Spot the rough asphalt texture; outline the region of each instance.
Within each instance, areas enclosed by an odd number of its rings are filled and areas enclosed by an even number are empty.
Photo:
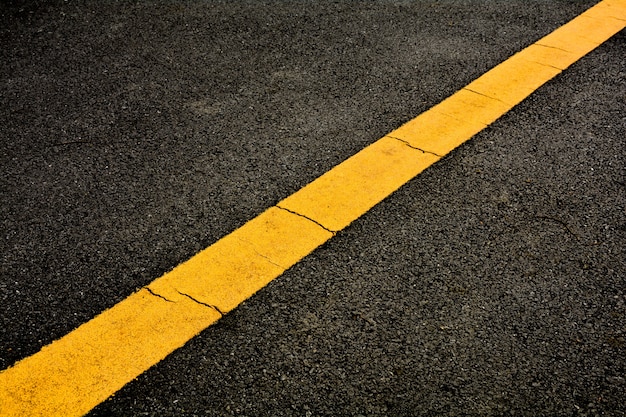
[[[493,66],[585,10],[593,1],[501,1],[269,2],[5,2],[0,5],[0,211],[0,369],[6,368],[93,317],[396,127],[445,98]],[[226,317],[95,409],[90,416],[271,415],[626,415],[626,63],[626,33],[622,32],[544,87],[504,117],[398,191]]]

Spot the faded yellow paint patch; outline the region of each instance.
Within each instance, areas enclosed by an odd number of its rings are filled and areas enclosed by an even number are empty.
[[[438,156],[413,149],[396,139],[384,137],[335,167],[278,204],[278,206],[301,214],[316,221],[328,229],[336,231],[344,228],[413,177],[438,160]]]
[[[144,289],[127,298],[62,338],[43,348],[40,352],[21,361],[0,374],[0,415],[4,417],[15,416],[27,417],[78,416],[83,415],[108,397],[221,317],[216,311],[186,299],[175,302],[169,302],[150,294]]]
[[[231,310],[282,273],[288,268],[332,237],[332,233],[309,220],[295,214],[273,207],[247,223],[239,229],[228,235],[163,276],[155,280],[148,286],[152,291],[169,299],[176,299],[191,297],[198,301],[218,308],[221,312],[225,313]]]
[[[443,156],[461,144],[486,127],[486,124],[479,121],[474,118],[459,119],[440,112],[436,107],[434,107],[411,120],[394,131],[390,132],[388,136],[404,140],[412,146],[422,150]]]

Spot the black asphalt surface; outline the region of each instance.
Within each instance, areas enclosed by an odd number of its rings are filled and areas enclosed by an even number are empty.
[[[503,60],[584,11],[594,1],[483,1],[286,2],[282,1],[98,2],[0,2],[0,152],[1,170],[0,369],[4,369],[95,316],[406,121],[434,105]],[[626,33],[622,31],[481,133],[417,177],[224,318],[96,408],[89,416],[205,416],[432,415],[625,416],[626,408]]]

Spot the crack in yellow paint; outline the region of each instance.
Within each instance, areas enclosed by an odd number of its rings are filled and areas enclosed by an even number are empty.
[[[144,371],[164,358],[221,317],[218,313],[187,299],[181,298],[175,302],[168,302],[151,294],[145,290],[140,290],[62,338],[43,348],[38,353],[23,360],[0,374],[0,416],[79,416],[86,413]]]
[[[341,230],[420,172],[439,159],[437,156],[414,149],[390,137],[384,137],[332,169],[282,201],[277,205],[294,212],[300,213],[314,220],[330,230]]]

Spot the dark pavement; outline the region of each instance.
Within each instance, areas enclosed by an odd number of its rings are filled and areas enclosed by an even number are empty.
[[[503,60],[585,10],[593,1],[501,1],[259,2],[5,2],[0,5],[0,154],[1,162],[0,369],[4,369],[95,316],[406,121],[434,105]],[[626,63],[626,32],[622,32],[547,84],[486,130],[423,173],[231,313],[94,410],[91,416],[270,415],[626,415]]]

